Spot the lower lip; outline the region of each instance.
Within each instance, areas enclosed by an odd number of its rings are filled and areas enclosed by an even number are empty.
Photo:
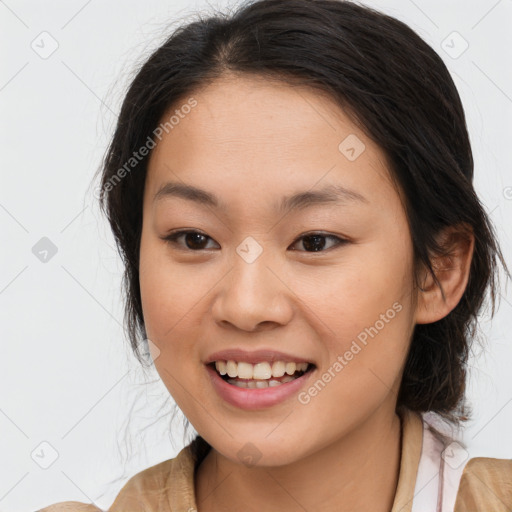
[[[243,409],[251,410],[267,408],[282,402],[291,396],[298,393],[300,389],[304,386],[310,377],[314,370],[308,372],[297,378],[292,381],[276,386],[261,389],[255,388],[240,388],[227,382],[210,366],[206,364],[206,368],[211,379],[214,388],[220,397],[230,404]]]

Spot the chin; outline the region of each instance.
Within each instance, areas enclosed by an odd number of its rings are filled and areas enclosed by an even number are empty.
[[[271,432],[276,426],[275,422],[272,428],[249,428],[242,433],[232,432],[233,437],[225,436],[220,439],[210,439],[206,436],[202,436],[217,452],[234,463],[242,465],[248,468],[257,467],[276,467],[292,464],[314,452],[314,447],[305,444],[304,440],[306,436],[307,428],[300,437],[301,441],[294,435],[286,432],[286,426],[277,427],[283,429],[286,433],[284,437],[272,434],[268,435],[267,432]]]

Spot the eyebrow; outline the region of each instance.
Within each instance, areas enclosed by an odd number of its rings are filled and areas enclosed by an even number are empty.
[[[366,198],[356,191],[346,188],[340,185],[334,185],[330,184],[321,189],[314,191],[304,191],[295,193],[292,195],[283,197],[274,207],[276,211],[281,213],[290,210],[302,210],[315,205],[334,204],[341,204],[353,201],[364,203],[369,202]],[[167,182],[159,188],[153,199],[154,202],[171,197],[176,197],[195,202],[202,205],[226,211],[228,210],[228,206],[212,193],[192,185],[175,182]]]

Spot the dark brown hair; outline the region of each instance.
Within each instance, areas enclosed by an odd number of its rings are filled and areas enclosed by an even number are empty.
[[[146,338],[142,312],[138,270],[142,220],[142,202],[148,158],[143,158],[127,171],[126,164],[137,150],[146,144],[170,108],[226,73],[250,74],[295,85],[309,86],[329,95],[385,153],[393,180],[398,184],[403,197],[414,249],[415,271],[423,264],[433,273],[430,256],[443,253],[444,248],[436,242],[436,236],[447,226],[466,226],[474,233],[475,245],[468,285],[460,302],[450,314],[435,323],[415,326],[397,404],[419,412],[432,411],[457,424],[469,418],[464,400],[467,362],[470,347],[476,335],[477,319],[488,291],[494,315],[497,295],[497,260],[506,268],[492,225],[473,188],[473,160],[463,107],[451,76],[440,56],[409,27],[395,18],[349,1],[337,0],[258,0],[242,4],[230,14],[217,13],[183,24],[144,62],[128,88],[113,137],[102,165],[100,204],[108,219],[125,266],[124,283],[127,298],[125,314],[127,336],[137,358],[144,363],[139,343]],[[126,169],[121,180],[119,169]]]

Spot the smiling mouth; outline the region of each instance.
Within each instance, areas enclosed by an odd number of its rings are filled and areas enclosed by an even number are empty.
[[[271,363],[263,361],[254,365],[246,362],[226,361],[221,360],[210,363],[208,366],[215,370],[222,379],[228,383],[239,388],[260,389],[279,386],[295,380],[312,371],[316,366],[312,363],[300,363],[277,361]]]

